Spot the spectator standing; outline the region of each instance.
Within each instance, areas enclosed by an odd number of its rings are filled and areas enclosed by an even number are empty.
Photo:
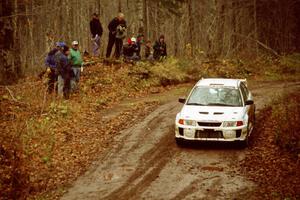
[[[93,55],[95,56],[99,56],[100,54],[99,49],[100,51],[100,40],[103,33],[103,30],[102,25],[99,19],[98,14],[94,13],[90,22],[90,30],[92,35],[92,39]]]
[[[69,98],[70,88],[70,82],[73,76],[74,76],[73,73],[71,64],[68,58],[70,51],[68,46],[64,46],[60,51],[56,53],[56,64],[58,75],[58,93],[61,97],[63,95],[65,99],[68,99]]]
[[[111,21],[108,26],[109,32],[109,39],[107,48],[106,57],[108,58],[110,57],[113,46],[115,45],[115,57],[118,59],[120,57],[123,44],[123,40],[126,36],[126,31],[127,27],[124,15],[123,13],[119,13],[118,16]]]
[[[167,54],[167,46],[165,42],[165,38],[164,35],[162,35],[158,38],[160,39],[156,41],[153,47],[154,51],[153,56],[155,60],[160,60],[164,58],[166,58]]]
[[[73,41],[72,43],[72,47],[70,50],[69,60],[70,60],[72,66],[72,70],[74,75],[71,80],[71,90],[74,91],[78,89],[78,86],[80,78],[80,74],[82,69],[83,63],[83,61],[80,50],[79,49],[79,45],[78,41]]]
[[[65,43],[61,42],[57,42],[56,45],[56,47],[50,51],[47,55],[45,62],[45,64],[47,68],[46,70],[48,75],[48,86],[47,90],[49,94],[53,92],[55,83],[57,82],[57,73],[56,68],[55,55],[64,45],[65,47]]]

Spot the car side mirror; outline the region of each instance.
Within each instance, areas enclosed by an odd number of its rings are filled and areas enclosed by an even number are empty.
[[[186,102],[186,98],[181,97],[177,100],[181,103],[185,103]]]
[[[247,100],[245,103],[245,105],[253,105],[254,103],[254,101],[252,100]]]

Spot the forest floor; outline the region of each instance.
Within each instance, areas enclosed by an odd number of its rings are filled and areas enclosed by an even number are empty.
[[[281,174],[284,166],[289,165],[288,173],[294,172],[299,163],[293,161],[294,157],[285,156],[283,160],[276,158],[272,142],[274,135],[269,130],[269,140],[264,140],[259,134],[249,148],[244,150],[227,147],[190,148],[180,149],[174,144],[172,128],[175,114],[181,106],[175,102],[179,96],[186,95],[196,80],[203,76],[244,77],[250,78],[250,86],[257,97],[257,103],[260,109],[270,104],[268,100],[275,98],[274,91],[298,91],[299,70],[275,64],[264,72],[259,66],[249,67],[237,67],[226,61],[205,63],[200,67],[184,69],[176,61],[172,60],[165,63],[150,66],[146,65],[139,66],[119,64],[96,64],[86,69],[82,77],[80,93],[75,94],[67,101],[59,99],[54,95],[46,95],[44,80],[28,77],[17,85],[0,87],[1,119],[0,123],[1,133],[0,159],[1,169],[0,199],[55,199],[66,193],[63,199],[96,199],[117,197],[126,199],[127,197],[160,199],[205,198],[240,197],[240,195],[253,195],[254,188],[264,188],[267,194],[279,197],[299,194],[299,187],[290,187],[300,182],[297,175],[288,183],[284,182],[292,191],[279,189],[278,184],[271,188],[265,187],[262,176],[263,171],[256,176],[245,173],[255,171],[260,164],[266,167],[275,160],[281,160],[283,166],[279,172],[273,167],[270,173]],[[269,153],[265,148],[272,149],[273,160],[267,159],[265,166],[256,154]],[[253,166],[248,164],[247,159],[257,163]],[[259,125],[257,130],[265,131]],[[284,76],[277,74],[283,70]],[[181,189],[174,183],[180,183]],[[260,117],[267,112],[260,112]],[[262,169],[270,171],[269,167]],[[255,195],[262,196],[257,191]]]

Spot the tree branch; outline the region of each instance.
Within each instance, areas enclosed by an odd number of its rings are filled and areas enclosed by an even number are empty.
[[[251,40],[255,42],[267,50],[268,50],[274,54],[275,56],[279,57],[279,55],[275,50],[263,43],[258,40],[251,37],[246,36],[241,34],[235,33],[233,34],[243,38]]]

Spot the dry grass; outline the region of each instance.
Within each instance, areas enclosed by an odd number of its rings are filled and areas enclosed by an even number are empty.
[[[274,101],[272,105],[260,111],[257,121],[258,122],[255,130],[251,137],[251,144],[244,159],[241,164],[242,170],[249,178],[251,180],[256,183],[258,187],[253,195],[253,199],[275,199],[273,200],[288,199],[295,200],[300,198],[300,173],[299,169],[300,165],[299,149],[300,139],[299,118],[300,114],[298,101],[299,102],[300,92],[293,94],[286,95]]]
[[[270,119],[273,123],[272,131],[275,135],[275,140],[276,144],[284,150],[286,150],[292,153],[297,157],[299,155],[300,160],[300,123],[299,125],[300,117],[300,104],[299,106],[300,98],[300,93],[299,91],[293,94],[286,95],[272,105],[272,113]]]
[[[133,105],[130,111],[122,112],[117,118],[107,121],[103,121],[99,112],[111,107],[125,98],[145,96],[155,87],[155,91],[163,91],[165,86],[191,81],[196,81],[202,77],[219,77],[252,78],[265,77],[262,66],[246,63],[241,61],[219,60],[203,62],[192,62],[188,60],[180,60],[171,58],[163,62],[154,64],[148,63],[141,63],[134,65],[125,65],[121,63],[115,63],[110,66],[106,66],[99,64],[89,67],[84,71],[81,81],[81,88],[80,92],[71,96],[70,100],[66,101],[58,98],[54,95],[46,95],[45,77],[41,80],[34,77],[29,77],[20,81],[17,85],[6,87],[0,87],[0,127],[1,131],[0,138],[0,199],[24,199],[29,196],[33,198],[53,190],[63,191],[63,187],[82,173],[97,154],[109,145],[109,138],[127,126],[126,122],[137,120],[152,110],[156,104],[146,105],[149,109],[142,109],[145,105]],[[134,117],[131,113],[138,113]],[[274,63],[274,68],[279,69]]]
[[[69,100],[60,99],[54,94],[50,95],[46,94],[46,76],[41,79],[30,77],[19,82],[21,83],[7,87],[0,87],[0,96],[1,116],[0,125],[1,131],[0,138],[1,142],[0,147],[0,199],[24,199],[28,197],[33,198],[41,196],[50,191],[59,190],[63,191],[63,187],[82,173],[99,152],[108,146],[111,137],[127,126],[129,122],[140,119],[158,104],[154,102],[146,106],[145,103],[135,104],[129,110],[121,112],[117,117],[108,121],[103,120],[100,112],[111,107],[123,99],[143,96],[148,94],[155,87],[155,91],[164,91],[163,87],[158,83],[143,79],[131,73],[136,66],[129,66],[122,63],[117,63],[112,66],[104,66],[99,64],[89,67],[84,71],[81,81],[81,89],[79,93],[73,94]],[[48,198],[56,198],[55,194]]]

